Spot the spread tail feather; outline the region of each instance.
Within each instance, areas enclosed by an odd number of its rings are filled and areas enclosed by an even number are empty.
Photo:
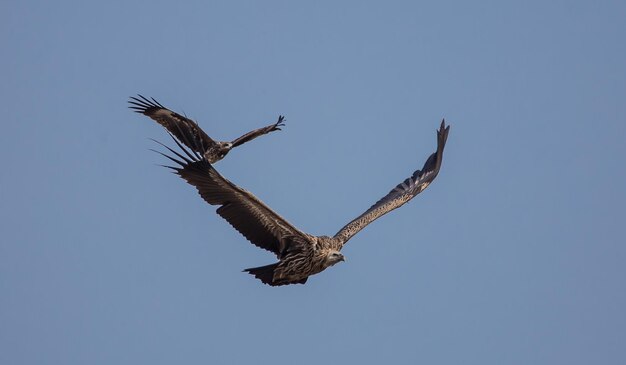
[[[265,284],[272,286],[278,286],[292,284],[304,284],[308,278],[296,281],[286,281],[284,280],[274,281],[274,271],[278,265],[278,263],[268,265],[254,268],[249,268],[242,271],[247,272],[254,276]]]
[[[257,279],[261,280],[264,284],[273,285],[273,281],[274,269],[278,266],[278,262],[274,264],[268,265],[260,267],[253,268],[249,268],[244,270],[243,271],[255,276]]]

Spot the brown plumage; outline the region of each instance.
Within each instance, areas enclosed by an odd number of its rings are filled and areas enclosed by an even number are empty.
[[[195,152],[206,158],[208,162],[214,163],[225,157],[231,149],[247,142],[260,136],[274,131],[281,130],[285,120],[283,116],[279,116],[278,121],[265,127],[260,128],[249,132],[230,142],[224,141],[216,141],[209,137],[199,126],[195,121],[170,110],[162,105],[153,98],[149,99],[139,94],[138,97],[130,97],[129,104],[129,108],[138,113],[146,115],[164,127],[181,142]]]
[[[440,170],[443,153],[449,130],[443,120],[437,134],[437,149],[426,161],[422,169],[416,171],[362,214],[342,228],[333,237],[325,236],[314,236],[300,231],[249,192],[237,186],[220,175],[207,160],[200,155],[191,153],[174,139],[185,155],[164,146],[176,156],[163,155],[179,165],[171,168],[190,184],[196,187],[201,197],[209,204],[219,206],[216,212],[225,219],[254,245],[272,252],[278,257],[279,261],[273,264],[244,270],[267,284],[274,286],[299,283],[304,284],[310,276],[320,272],[345,259],[340,251],[346,242],[359,231],[379,217],[403,205],[425,189],[435,178]]]

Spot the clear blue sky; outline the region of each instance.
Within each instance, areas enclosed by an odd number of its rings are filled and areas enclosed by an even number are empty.
[[[626,209],[626,5],[619,1],[374,2],[370,1],[200,1],[177,4],[171,1],[6,1],[0,3],[0,110],[2,114],[0,196],[0,364],[358,364],[626,364]],[[344,249],[347,261],[311,278],[305,286],[266,287],[240,269],[274,262],[274,256],[249,244],[198,197],[194,189],[161,167],[164,159],[148,150],[156,146],[148,138],[169,142],[165,132],[150,120],[127,110],[127,98],[140,92],[196,119],[212,137],[229,140],[286,114],[286,128],[235,150],[216,166],[227,178],[252,192],[301,229],[314,234],[333,234],[419,167],[435,147],[435,130],[443,116],[452,126],[440,176],[422,195],[363,230]]]

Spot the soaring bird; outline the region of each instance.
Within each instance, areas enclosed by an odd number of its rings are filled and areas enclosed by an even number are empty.
[[[185,144],[188,148],[204,157],[208,162],[212,164],[224,158],[232,148],[236,147],[260,136],[274,131],[281,130],[280,126],[284,126],[285,118],[280,115],[277,122],[269,125],[249,132],[230,142],[224,141],[216,141],[209,137],[199,126],[195,121],[170,110],[162,105],[153,98],[149,99],[143,96],[138,94],[138,97],[130,97],[129,104],[129,108],[138,113],[146,115],[164,127],[181,142]]]
[[[196,153],[189,152],[175,139],[176,144],[183,150],[185,156],[162,144],[160,144],[176,156],[168,155],[157,151],[178,165],[177,167],[167,166],[196,188],[203,199],[209,204],[219,206],[216,212],[227,221],[253,244],[276,254],[279,261],[269,265],[244,270],[269,285],[304,284],[310,276],[318,273],[344,260],[341,250],[348,240],[366,226],[383,215],[403,205],[429,186],[437,175],[440,169],[445,145],[450,127],[443,120],[437,132],[437,150],[429,156],[421,170],[416,171],[363,213],[343,227],[333,236],[314,236],[300,231],[251,193],[239,187],[219,174],[207,159]]]

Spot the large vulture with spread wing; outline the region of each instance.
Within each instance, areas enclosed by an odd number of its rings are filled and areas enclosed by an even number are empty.
[[[185,144],[190,149],[204,157],[210,163],[214,163],[224,158],[232,148],[236,147],[260,136],[274,131],[281,130],[280,126],[284,126],[284,117],[280,115],[277,122],[269,125],[249,132],[234,140],[229,142],[221,141],[216,141],[209,137],[199,126],[195,121],[170,110],[162,105],[153,98],[149,99],[139,94],[138,97],[130,97],[129,104],[132,104],[129,108],[139,113],[146,115],[164,127],[181,142]]]
[[[170,167],[190,184],[196,187],[201,197],[209,204],[219,206],[217,213],[225,219],[254,245],[272,252],[278,257],[279,261],[273,264],[244,270],[269,285],[304,284],[310,276],[316,274],[345,259],[340,252],[342,248],[349,239],[374,220],[406,203],[429,186],[439,172],[449,129],[443,120],[437,134],[437,150],[429,156],[421,170],[416,171],[362,214],[340,229],[333,237],[325,236],[314,236],[301,231],[295,227],[252,194],[234,184],[219,174],[205,157],[188,151],[174,139],[185,155],[163,145],[167,149],[176,156],[163,155],[180,166]]]

